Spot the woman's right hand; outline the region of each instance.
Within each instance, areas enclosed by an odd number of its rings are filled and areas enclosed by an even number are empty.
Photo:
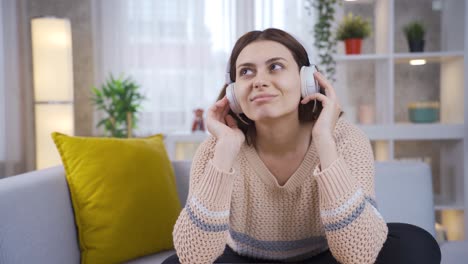
[[[238,127],[236,121],[232,116],[228,114],[229,110],[230,110],[229,103],[226,96],[220,100],[215,103],[212,107],[210,107],[207,114],[206,123],[208,131],[216,138],[218,142],[222,142],[236,148],[240,148],[244,141],[245,137],[242,131]]]

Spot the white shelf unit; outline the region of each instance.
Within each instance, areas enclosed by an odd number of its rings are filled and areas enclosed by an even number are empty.
[[[196,132],[194,133],[172,133],[165,135],[164,141],[170,160],[191,160],[194,154],[200,143],[208,137],[208,134],[204,132]]]
[[[385,0],[362,1],[358,0],[353,2],[344,2],[338,12],[336,19],[340,21],[342,16],[351,11],[356,15],[367,16],[370,12],[373,31],[370,39],[364,40],[362,55],[345,55],[343,44],[339,44],[335,58],[337,65],[337,73],[335,87],[348,118],[354,121],[371,139],[376,160],[395,160],[401,158],[414,158],[427,156],[436,157],[433,161],[433,176],[437,175],[440,180],[435,197],[435,215],[452,234],[450,240],[468,240],[468,168],[464,164],[468,164],[468,107],[465,106],[468,101],[468,83],[463,76],[468,76],[468,0],[450,0],[440,1],[440,11],[435,7],[432,0],[423,1]],[[429,40],[439,42],[435,45],[427,40],[425,52],[417,52],[411,53],[404,50],[402,26],[412,20],[426,20],[427,16],[419,17],[410,13],[416,9],[420,9],[413,13],[435,12],[439,20],[430,22],[426,36],[436,36]],[[420,124],[410,123],[402,106],[408,100],[434,101],[435,96],[440,104],[440,121],[436,123]],[[358,114],[359,104],[373,104],[375,111],[375,122],[371,124],[358,124]],[[427,81],[424,77],[426,67],[436,82],[428,84],[428,89],[415,89],[416,84],[425,85]],[[427,66],[410,66],[409,61],[415,59],[425,59]],[[413,152],[418,151],[417,146],[421,146],[419,156]],[[431,32],[436,27],[437,33]],[[431,91],[439,92],[435,95]]]
[[[465,126],[462,124],[422,124],[400,123],[395,124],[384,124],[362,125],[358,125],[368,136],[372,140],[463,140],[466,135]]]
[[[343,4],[345,9],[347,5],[369,5],[373,10],[373,44],[371,49],[364,43],[364,53],[360,55],[352,55],[336,54],[337,68],[337,81],[334,85],[340,99],[348,102],[342,105],[349,120],[356,120],[356,100],[350,100],[355,95],[359,95],[359,102],[375,104],[375,124],[357,124],[371,139],[376,160],[381,161],[431,155],[435,154],[438,169],[433,171],[433,176],[438,174],[440,179],[438,191],[435,195],[435,213],[443,224],[446,224],[450,232],[463,235],[452,235],[452,240],[468,239],[468,216],[464,216],[468,209],[468,168],[463,166],[468,163],[468,107],[464,106],[468,99],[468,82],[464,80],[464,76],[468,76],[468,27],[463,26],[468,24],[468,0],[446,0],[442,2],[448,10],[441,10],[441,46],[439,50],[430,50],[419,53],[410,53],[396,49],[396,34],[402,34],[399,28],[395,30],[395,19],[400,19],[396,5],[405,2],[410,5],[413,1],[395,0],[359,0]],[[440,122],[427,124],[413,124],[397,115],[397,110],[401,110],[396,98],[401,91],[401,84],[396,83],[396,79],[401,79],[401,67],[419,67],[407,65],[411,59],[425,59],[428,65],[436,65],[438,72],[437,76],[440,105]],[[165,140],[170,159],[181,160],[190,160],[199,144],[209,135],[205,133],[178,133],[167,135]],[[424,146],[418,154],[411,156],[413,151],[406,151],[406,147],[420,143]],[[369,70],[363,75],[352,75],[355,70]],[[427,5],[431,5],[432,0],[427,0]],[[416,79],[412,82],[424,81]],[[339,45],[338,50],[344,51]],[[442,14],[449,12],[449,16]]]

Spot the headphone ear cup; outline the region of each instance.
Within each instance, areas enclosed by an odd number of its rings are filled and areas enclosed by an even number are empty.
[[[231,109],[235,114],[239,114],[242,113],[241,107],[240,106],[235,95],[235,90],[234,92],[235,87],[235,83],[232,83],[228,85],[226,89],[226,96],[229,102],[229,105]]]
[[[314,66],[313,65],[311,66],[302,66],[300,71],[301,85],[301,94],[302,98],[304,98],[308,96],[319,92],[319,86],[313,75],[316,70]]]

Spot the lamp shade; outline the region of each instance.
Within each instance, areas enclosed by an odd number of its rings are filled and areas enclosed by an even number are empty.
[[[70,21],[66,19],[50,17],[40,17],[31,20],[31,35],[32,43],[35,113],[36,155],[36,168],[40,169],[57,165],[61,163],[60,157],[51,138],[50,134],[55,131],[71,135],[74,135],[73,98],[73,85],[72,42]]]

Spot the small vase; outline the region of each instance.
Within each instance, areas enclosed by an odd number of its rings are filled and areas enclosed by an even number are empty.
[[[355,38],[351,39],[347,39],[345,40],[346,54],[348,55],[355,54],[359,54],[361,53],[362,39],[358,38]]]
[[[373,124],[375,121],[375,113],[373,105],[366,104],[362,104],[360,105],[359,106],[359,123],[362,124]]]
[[[410,52],[422,52],[424,51],[424,47],[425,41],[423,40],[408,40],[408,43]]]

